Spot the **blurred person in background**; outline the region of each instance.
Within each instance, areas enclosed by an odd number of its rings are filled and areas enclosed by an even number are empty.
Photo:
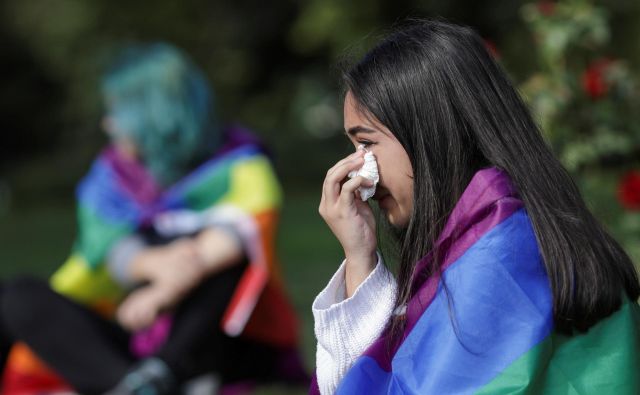
[[[319,211],[344,249],[345,259],[325,289],[317,297],[313,305],[317,341],[317,376],[310,393],[333,394],[573,393],[588,394],[640,394],[640,313],[637,301],[640,291],[637,274],[630,258],[589,212],[575,184],[551,151],[508,77],[488,52],[481,38],[472,29],[440,21],[414,21],[386,37],[345,73],[344,129],[353,145],[360,148],[327,171]],[[399,245],[398,276],[392,275],[377,252],[377,227],[384,219]],[[365,163],[365,150],[377,159],[376,177],[346,177]],[[379,176],[374,198],[380,210],[378,222],[369,204],[361,200],[358,189],[373,187]]]
[[[263,145],[252,134],[238,126],[223,127],[215,114],[213,94],[203,74],[177,49],[165,43],[132,46],[123,51],[103,78],[102,88],[106,109],[102,124],[112,143],[100,154],[77,189],[78,235],[70,258],[53,276],[49,284],[29,276],[4,283],[0,291],[0,337],[4,357],[9,352],[3,382],[3,394],[69,388],[84,394],[175,394],[189,379],[212,372],[223,382],[291,380],[303,383],[306,377],[297,352],[297,319],[284,291],[275,256],[274,243],[281,197],[281,189]]]

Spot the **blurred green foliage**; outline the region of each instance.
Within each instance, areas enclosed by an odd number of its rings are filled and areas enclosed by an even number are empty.
[[[0,77],[3,81],[0,96],[2,138],[0,145],[0,180],[9,186],[18,204],[38,203],[42,195],[71,199],[71,189],[105,139],[99,129],[102,105],[96,88],[101,69],[115,49],[127,42],[165,40],[185,49],[209,76],[216,90],[224,120],[244,123],[259,132],[274,150],[278,169],[289,188],[300,189],[319,184],[327,167],[350,149],[341,134],[340,62],[361,53],[397,21],[407,17],[441,16],[472,25],[502,49],[506,66],[521,78],[531,71],[527,57],[531,39],[517,12],[524,0],[492,0],[471,2],[462,0],[356,0],[352,1],[328,0],[215,1],[199,0],[170,1],[78,0],[5,0],[0,5],[0,41],[3,49]]]
[[[632,60],[638,53],[621,53],[612,31],[612,10],[588,0],[563,0],[558,2],[541,2],[528,4],[522,8],[522,14],[533,34],[536,50],[534,60],[538,67],[521,86],[523,93],[555,152],[580,186],[586,200],[595,213],[624,245],[636,262],[640,262],[640,213],[625,209],[617,196],[622,173],[640,166],[640,121],[637,116],[640,100],[637,69]]]
[[[559,5],[556,17],[531,21],[529,7],[524,8],[525,20],[536,24],[549,35],[538,57],[531,49],[535,41],[520,13],[525,0],[488,0],[482,1],[450,0],[305,0],[235,1],[185,0],[181,1],[67,0],[5,0],[0,5],[0,44],[3,52],[0,63],[1,92],[0,183],[12,191],[14,202],[38,204],[42,194],[70,199],[73,186],[105,139],[99,129],[102,106],[97,90],[97,80],[106,61],[115,50],[127,42],[165,40],[185,49],[206,72],[215,87],[224,119],[230,122],[241,122],[257,130],[274,150],[278,169],[290,188],[299,189],[318,184],[327,166],[350,149],[341,135],[340,64],[359,55],[396,22],[408,17],[443,17],[473,26],[499,49],[503,63],[516,80],[521,81],[542,67],[553,69],[568,42],[586,34],[593,44],[607,41],[614,54],[624,54],[630,65],[636,65],[640,57],[637,20],[640,13],[640,5],[635,0],[607,0],[596,13],[580,12],[569,16],[573,23],[557,23],[563,13],[574,13],[574,9]]]

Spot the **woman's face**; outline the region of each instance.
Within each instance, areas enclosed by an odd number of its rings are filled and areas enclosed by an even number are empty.
[[[413,207],[413,171],[408,155],[398,140],[389,130],[370,114],[358,109],[356,100],[349,91],[345,97],[344,110],[344,127],[347,135],[355,147],[363,145],[375,155],[378,164],[380,179],[373,199],[377,201],[380,208],[394,227],[405,228],[409,221]]]
[[[112,117],[107,115],[103,117],[101,124],[102,127],[111,140],[112,143],[119,152],[126,157],[132,159],[138,159],[138,151],[136,146],[130,138],[120,137],[125,134],[116,128],[117,126]]]

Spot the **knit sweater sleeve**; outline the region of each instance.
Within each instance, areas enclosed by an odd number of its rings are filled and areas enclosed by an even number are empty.
[[[344,375],[357,359],[379,336],[385,327],[392,313],[397,285],[393,276],[383,264],[382,259],[378,254],[378,262],[375,268],[356,290],[350,298],[346,298],[345,271],[344,261],[327,285],[316,298],[312,306],[315,323],[314,331],[317,339],[316,372],[319,389],[322,395],[333,394]]]

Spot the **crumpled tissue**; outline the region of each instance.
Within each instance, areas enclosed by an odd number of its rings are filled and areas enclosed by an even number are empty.
[[[358,191],[362,200],[365,201],[372,197],[375,193],[377,184],[379,181],[379,173],[376,159],[373,153],[366,150],[364,146],[360,144],[359,149],[365,150],[364,161],[365,161],[363,165],[359,170],[350,172],[347,177],[352,178],[361,176],[370,180],[373,181],[373,186],[369,187],[359,187]]]

